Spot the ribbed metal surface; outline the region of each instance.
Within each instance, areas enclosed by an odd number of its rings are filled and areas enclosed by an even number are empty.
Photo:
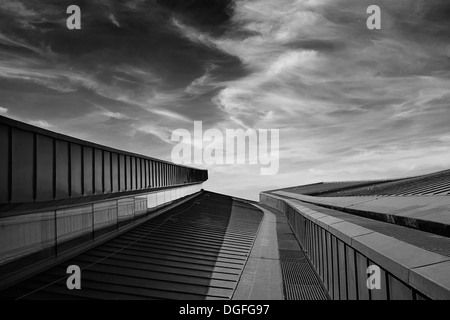
[[[280,262],[282,273],[285,295],[286,300],[326,300],[328,299],[324,289],[322,286],[320,281],[302,252],[298,250],[279,250],[280,256]]]
[[[355,186],[349,189],[341,190],[331,190],[324,192],[314,192],[315,195],[335,197],[338,196],[374,196],[381,195],[404,196],[415,196],[450,195],[450,170],[440,172],[411,178],[394,181],[361,186]],[[304,194],[311,194],[307,189]]]
[[[378,180],[374,181],[359,181],[337,182],[323,182],[295,187],[279,189],[284,191],[298,194],[311,195],[318,195],[325,194],[331,192],[335,192],[349,190],[347,189],[353,190],[353,188],[362,187],[372,186],[376,184],[387,182],[392,180]],[[269,192],[277,191],[279,190],[272,190]]]
[[[202,195],[151,220],[91,250],[0,293],[1,298],[51,299],[229,299],[233,294],[250,251],[263,215],[261,211],[246,203],[234,200],[230,197],[204,192]],[[68,290],[66,286],[66,268],[70,265],[78,265],[81,269],[82,290]]]
[[[207,171],[170,163],[166,161],[107,147],[50,131],[5,117],[0,116],[0,211],[14,210],[16,204],[65,200],[82,198],[87,196],[115,194],[146,190],[148,192],[157,188],[173,186],[194,182],[201,183],[208,179]],[[19,211],[24,207],[19,206]]]

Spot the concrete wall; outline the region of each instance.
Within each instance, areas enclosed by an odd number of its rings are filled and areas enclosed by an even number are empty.
[[[450,258],[424,250],[409,244],[340,219],[327,215],[325,210],[318,207],[314,210],[303,206],[300,201],[283,199],[282,197],[261,193],[260,198],[261,202],[286,214],[287,218],[303,249],[332,298],[338,300],[399,300],[450,299]],[[366,284],[368,278],[367,269],[369,265],[377,265],[380,269],[381,288],[369,290]]]
[[[199,182],[207,181],[207,171],[177,165],[167,162],[110,148],[48,131],[0,116],[0,204],[38,202],[88,196],[150,189]]]

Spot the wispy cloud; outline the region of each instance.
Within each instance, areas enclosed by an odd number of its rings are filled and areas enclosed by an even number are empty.
[[[171,138],[171,132],[173,131],[166,127],[162,127],[154,124],[145,124],[147,125],[139,126],[136,129],[136,130],[144,133],[153,135],[160,139],[162,141],[166,143],[173,144],[173,143],[170,138]]]
[[[450,164],[446,159],[450,152],[437,140],[430,137],[447,131],[440,117],[449,119],[448,106],[442,105],[442,99],[449,94],[449,76],[448,43],[438,37],[438,31],[450,26],[448,22],[435,23],[431,29],[429,20],[423,20],[424,13],[442,2],[426,3],[421,0],[421,11],[407,1],[393,5],[387,1],[380,2],[383,12],[383,30],[372,33],[365,28],[367,1],[306,1],[284,0],[280,2],[259,1],[236,1],[232,27],[223,36],[215,37],[174,19],[174,27],[191,41],[237,57],[248,71],[247,75],[226,83],[213,100],[238,126],[282,128],[282,172],[293,172],[298,168],[305,171],[305,182],[310,176],[319,179],[363,177],[367,175],[389,176],[427,168],[443,168]],[[435,29],[426,42],[421,41],[424,35],[409,28],[411,24],[422,25],[428,33]]]
[[[47,121],[43,120],[29,120],[28,123],[30,123],[32,125],[47,129],[52,127]]]
[[[205,129],[250,128],[280,129],[280,173],[274,177],[260,177],[258,168],[250,166],[210,167],[209,188],[255,198],[259,190],[318,181],[402,176],[450,167],[449,131],[450,67],[448,33],[450,22],[448,0],[377,1],[382,10],[382,30],[369,31],[366,27],[366,8],[373,3],[368,0],[237,0],[216,1],[213,7],[198,1],[173,0],[169,2],[149,0],[129,0],[120,5],[104,0],[87,2],[83,9],[83,32],[66,31],[60,4],[50,1],[43,3],[4,0],[0,2],[0,103],[0,113],[20,119],[46,122],[53,129],[117,147],[170,160],[171,131],[178,128],[192,129],[193,120],[203,120]]]
[[[195,79],[186,87],[185,92],[192,95],[197,95],[205,93],[211,90],[211,88],[217,87],[218,85],[216,81],[214,81],[214,77],[212,75],[212,71],[217,68],[214,64],[210,64],[206,66],[206,68],[205,73],[201,76]]]
[[[15,15],[23,17],[33,17],[37,15],[37,13],[26,6],[23,2],[19,1],[15,1],[5,0],[0,4],[0,8],[3,10],[8,11],[14,14]]]
[[[115,14],[110,13],[108,17],[113,24],[118,27],[120,27],[120,25],[115,16],[113,15]]]

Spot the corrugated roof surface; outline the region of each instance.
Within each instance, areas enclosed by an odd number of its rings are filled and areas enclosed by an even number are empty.
[[[378,184],[394,180],[377,180],[375,181],[359,181],[337,182],[323,182],[293,187],[267,191],[267,192],[284,191],[298,194],[311,195],[320,195],[329,193],[334,192],[332,193],[348,190],[353,190],[354,188],[365,187],[369,187]]]
[[[231,299],[256,236],[263,215],[261,211],[249,204],[229,197],[204,191],[200,196],[153,219],[148,221],[125,233],[92,249],[10,288],[0,293],[0,298],[13,299],[141,299]],[[81,269],[81,290],[69,290],[66,286],[66,270],[69,265],[78,265]]]
[[[327,192],[323,192],[315,195],[326,196],[366,196],[381,195],[404,196],[418,196],[441,195],[450,195],[450,170],[440,172],[394,181],[361,186],[355,186],[349,189],[341,190],[331,190]]]

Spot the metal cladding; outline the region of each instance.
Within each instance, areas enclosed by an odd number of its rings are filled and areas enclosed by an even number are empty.
[[[19,203],[40,202],[109,194],[121,192],[137,192],[143,190],[181,185],[206,181],[208,177],[207,171],[174,164],[160,160],[110,148],[59,134],[0,116],[0,205]]]
[[[9,289],[0,292],[0,299],[187,299],[191,300],[216,299],[231,299],[237,285],[256,237],[263,215],[262,211],[249,204],[229,197],[208,192],[204,192],[195,198],[160,215],[84,253],[78,255],[22,282]],[[82,278],[82,290],[68,290],[66,286],[66,271],[69,265],[76,265],[81,268]]]
[[[382,181],[362,182],[346,185],[340,185],[336,183],[323,183],[322,186],[327,186],[323,190],[311,192],[312,188],[306,186],[301,190],[310,191],[309,193],[302,193],[326,197],[355,196],[376,196],[380,195],[385,196],[421,196],[450,195],[450,170],[446,170],[439,172],[420,176],[388,181]]]

